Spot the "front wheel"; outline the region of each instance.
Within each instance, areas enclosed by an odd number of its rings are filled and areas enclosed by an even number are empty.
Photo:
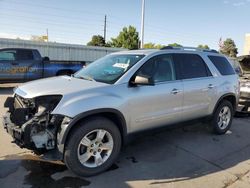
[[[219,105],[216,110],[213,116],[212,122],[211,122],[213,129],[216,134],[224,134],[230,129],[232,122],[234,112],[233,109],[232,103],[226,100],[223,100]]]
[[[113,122],[108,119],[100,117],[93,117],[78,125],[78,126],[70,135],[67,145],[65,150],[64,161],[68,168],[75,173],[81,176],[90,176],[95,175],[102,172],[106,170],[114,163],[118,156],[120,151],[121,145],[121,135],[119,130]]]

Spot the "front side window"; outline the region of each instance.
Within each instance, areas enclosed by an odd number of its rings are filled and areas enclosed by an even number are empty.
[[[93,80],[110,84],[114,83],[125,73],[135,64],[145,56],[143,55],[137,55],[124,54],[120,55],[109,55],[94,62],[89,65],[85,68],[81,69],[81,70],[74,74],[74,77],[82,79]]]
[[[16,60],[16,51],[14,50],[3,50],[5,51],[0,51],[0,61],[12,61]]]
[[[149,60],[138,70],[137,74],[138,76],[149,77],[153,79],[155,83],[159,82],[172,81],[176,79],[176,77],[173,60],[172,56],[169,54],[165,54],[167,55],[161,55],[154,57]]]
[[[187,79],[198,78],[207,77],[212,75],[207,66],[203,60],[199,55],[195,54],[175,54],[175,59],[178,64],[179,72],[180,70],[180,75],[181,79]]]

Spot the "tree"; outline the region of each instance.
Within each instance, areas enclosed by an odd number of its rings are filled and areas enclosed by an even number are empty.
[[[144,48],[149,49],[160,49],[164,47],[165,46],[160,44],[156,44],[149,42],[151,43],[148,43],[144,44]]]
[[[105,46],[105,42],[104,38],[100,35],[93,35],[91,41],[86,44],[89,46]]]
[[[168,46],[177,47],[181,47],[183,46],[177,43],[171,43],[173,44],[168,44]]]
[[[115,38],[111,38],[111,42],[110,43],[112,47],[124,48],[131,49],[138,49],[139,47],[139,36],[138,32],[137,32],[135,27],[131,26],[127,27],[124,27],[117,37]]]
[[[210,49],[208,45],[204,45],[200,44],[200,46],[199,44],[197,48],[204,49]]]
[[[47,41],[47,36],[44,36],[32,35],[30,40],[35,41],[43,42]]]
[[[156,49],[160,49],[164,47],[165,45],[158,44],[156,45],[155,46]]]
[[[150,42],[151,43],[145,43],[143,47],[143,48],[150,49],[155,49],[155,44]]]
[[[226,55],[230,57],[236,57],[238,53],[238,49],[237,49],[234,41],[230,38],[229,38],[225,40],[220,47],[220,51],[221,53]]]

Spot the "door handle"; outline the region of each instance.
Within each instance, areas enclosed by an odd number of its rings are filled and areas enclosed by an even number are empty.
[[[208,87],[210,89],[214,88],[215,86],[213,84],[209,84]]]
[[[172,92],[170,93],[175,95],[181,92],[182,91],[178,89],[174,89],[171,91]]]

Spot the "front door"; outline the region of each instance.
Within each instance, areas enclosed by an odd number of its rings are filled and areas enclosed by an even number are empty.
[[[0,79],[2,82],[7,81],[17,81],[22,79],[24,75],[22,75],[24,74],[19,72],[19,64],[17,60],[17,51],[15,50],[9,49],[5,49],[7,50],[0,50]]]
[[[177,122],[181,120],[182,107],[183,97],[183,86],[182,81],[176,79],[175,67],[172,56],[173,55],[167,54],[154,57],[148,61],[137,71],[136,75],[143,76],[152,77],[156,85],[150,86],[138,86],[129,88],[129,100],[131,123],[130,121],[131,128],[130,126],[131,131],[137,131],[141,130],[169,124]]]

